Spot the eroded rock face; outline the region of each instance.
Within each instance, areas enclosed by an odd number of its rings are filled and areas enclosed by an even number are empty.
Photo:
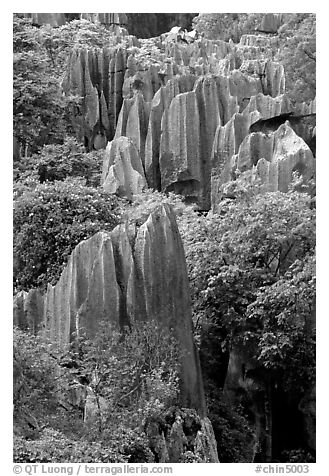
[[[67,91],[75,92],[84,98],[82,110],[76,119],[76,129],[84,139],[88,148],[104,148],[107,140],[117,139],[124,135],[132,140],[140,154],[148,186],[164,192],[172,191],[184,195],[187,201],[196,202],[200,209],[207,210],[219,199],[217,191],[222,182],[233,179],[240,145],[249,133],[274,131],[289,117],[296,112],[284,94],[285,80],[283,67],[266,56],[266,52],[273,38],[262,35],[244,35],[239,44],[199,39],[188,44],[180,41],[142,40],[140,48],[125,49],[118,47],[88,50],[76,50],[71,57],[65,85]],[[290,125],[315,151],[314,126],[309,120]],[[265,17],[265,23],[281,22],[280,17]],[[305,105],[302,112],[315,110],[314,105]],[[255,143],[255,138],[251,137],[248,141]]]
[[[72,340],[84,330],[91,339],[96,334],[101,320],[107,320],[120,329],[132,322],[155,320],[162,326],[173,331],[181,351],[180,372],[180,402],[183,408],[168,412],[167,421],[148,421],[145,430],[153,454],[157,462],[183,462],[187,451],[201,462],[218,462],[217,447],[211,424],[207,417],[200,364],[192,333],[192,320],[187,272],[183,247],[173,212],[169,206],[163,205],[153,212],[132,238],[125,225],[119,225],[111,232],[99,232],[92,237],[80,243],[74,250],[56,286],[49,285],[44,296],[37,290],[19,293],[15,298],[14,319],[18,326],[37,332],[43,327],[52,341],[64,345]],[[102,417],[102,412],[107,410],[105,399],[98,402],[90,388],[82,388],[74,399],[80,398],[87,425]]]
[[[28,13],[23,15],[27,17],[28,18],[32,18],[32,23],[39,26],[45,25],[49,25],[53,27],[63,26],[66,22],[65,15],[64,13]]]
[[[287,119],[294,120],[292,105],[285,95],[280,95],[274,98],[260,94],[252,97],[242,113],[237,113],[224,125],[218,125],[215,133],[211,155],[211,185],[212,207],[216,210],[216,205],[221,198],[218,192],[220,185],[236,178],[236,170],[242,172],[256,166],[257,171],[263,182],[269,185],[268,189],[274,191],[287,191],[291,180],[293,171],[297,171],[303,175],[305,180],[313,177],[315,170],[315,161],[312,153],[307,144],[294,131]]]
[[[55,287],[48,284],[47,293],[36,300],[37,289],[21,294],[16,298],[14,315],[17,323],[23,327],[37,328],[32,322],[44,327],[52,341],[66,344],[84,329],[89,337],[95,336],[101,320],[107,320],[120,329],[133,321],[155,320],[162,326],[172,329],[182,351],[180,379],[180,392],[182,406],[193,408],[203,417],[206,411],[199,358],[193,339],[190,299],[187,272],[183,247],[173,212],[168,205],[163,205],[154,211],[136,233],[133,246],[128,236],[128,231],[124,225],[117,226],[112,232],[99,232],[87,240],[81,242],[72,252],[67,265]]]
[[[203,463],[219,463],[217,449],[212,426],[208,418],[200,418],[195,411],[188,409],[180,409],[174,408],[169,410],[163,415],[162,419],[154,419],[149,421],[145,430],[150,442],[150,447],[155,457],[155,461],[161,463],[170,462],[177,463],[192,462],[189,458],[193,457],[193,461]]]
[[[288,122],[285,122],[270,138],[271,143],[267,140],[267,147],[257,153],[263,157],[256,163],[256,169],[263,183],[267,184],[270,191],[276,191],[287,192],[292,179],[292,173],[295,171],[302,175],[305,182],[314,177],[315,171],[315,160],[311,151],[307,145],[291,128]],[[254,150],[250,150],[250,156],[254,154]]]
[[[139,153],[132,140],[126,137],[121,137],[108,143],[103,164],[103,168],[101,180],[101,184],[106,191],[132,200],[134,195],[140,194],[147,185],[142,164]]]
[[[118,125],[115,137],[116,139],[122,135],[129,137],[134,143],[138,150],[143,163],[145,162],[145,144],[148,126],[150,104],[145,101],[141,92],[137,92],[132,99],[124,99],[124,103],[118,120]]]
[[[112,25],[127,26],[128,22],[127,14],[123,13],[81,13],[80,16],[81,19],[85,19],[93,22],[98,23],[109,25]]]
[[[115,47],[111,48],[95,49],[77,48],[73,49],[68,63],[68,67],[62,85],[64,92],[74,94],[82,97],[81,110],[73,110],[73,123],[78,139],[84,142],[88,150],[95,148],[95,139],[99,134],[106,136],[105,147],[107,140],[113,140],[116,125],[122,104],[122,90],[126,65],[127,52],[123,49]]]
[[[14,298],[13,309],[13,324],[21,328],[28,330],[33,333],[37,333],[42,327],[43,322],[42,320],[44,309],[44,297],[38,289],[33,289],[28,292],[21,291],[16,294]]]
[[[279,28],[282,24],[283,16],[282,14],[266,13],[263,16],[261,23],[257,29],[262,32],[276,34]]]
[[[178,94],[172,101],[168,109],[164,112],[161,125],[162,133],[160,143],[160,155],[159,159],[161,178],[161,189],[167,192],[172,191],[190,197],[197,199],[200,187],[201,177],[199,122],[199,114],[196,95],[194,91]]]

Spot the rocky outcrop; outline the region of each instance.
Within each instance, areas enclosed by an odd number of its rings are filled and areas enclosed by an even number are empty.
[[[32,18],[32,23],[39,26],[45,25],[49,25],[53,27],[58,27],[64,25],[66,22],[65,14],[63,13],[24,13],[23,15],[28,18]]]
[[[247,139],[252,138],[247,142],[241,145],[237,161],[237,167],[244,167],[247,163],[251,164],[251,156],[256,161],[257,155],[262,157],[256,162],[256,171],[263,183],[267,185],[269,191],[276,191],[287,192],[292,179],[292,175],[295,171],[302,175],[305,182],[314,177],[315,171],[315,161],[312,153],[307,145],[291,128],[287,121],[274,133],[269,138],[264,140],[264,136],[256,135],[251,134]],[[252,139],[254,142],[254,146],[250,147]],[[256,149],[261,144],[264,146]]]
[[[124,36],[128,35],[128,31],[126,27],[128,22],[127,14],[123,13],[81,13],[80,16],[81,19],[85,19],[94,23],[99,23],[105,26],[111,34],[119,36]]]
[[[188,409],[183,409],[173,408],[166,411],[162,418],[153,419],[148,422],[145,430],[150,442],[150,447],[155,457],[155,461],[159,463],[171,462],[176,463],[196,462],[201,463],[219,463],[217,452],[212,426],[208,418],[200,418],[195,411]]]
[[[186,200],[196,202],[200,209],[207,210],[219,200],[218,191],[221,184],[235,178],[234,171],[256,165],[258,159],[264,158],[256,154],[250,163],[246,158],[246,149],[254,150],[264,146],[268,141],[259,135],[245,139],[251,133],[272,134],[288,119],[296,134],[302,137],[315,154],[315,104],[305,105],[297,112],[284,94],[285,86],[284,68],[268,58],[267,50],[277,38],[259,35],[243,35],[239,44],[199,39],[189,43],[160,38],[142,41],[139,48],[124,49],[120,47],[88,50],[73,50],[65,83],[65,90],[78,94],[83,97],[81,111],[75,119],[76,129],[83,138],[88,148],[104,148],[107,141],[124,136],[132,140],[141,158],[148,186],[164,192],[172,191],[182,194]],[[265,30],[277,28],[281,20],[280,15],[264,15],[263,20]],[[262,165],[261,176],[265,176],[266,163]],[[244,149],[238,157],[240,147],[245,138]],[[286,188],[278,184],[279,189]]]
[[[199,358],[193,339],[189,287],[183,247],[173,212],[167,204],[157,208],[137,231],[124,225],[117,226],[112,232],[99,232],[87,240],[81,242],[74,250],[56,286],[48,285],[47,292],[43,295],[37,290],[19,293],[15,298],[14,313],[14,322],[21,327],[28,328],[34,332],[44,329],[51,341],[64,345],[73,340],[84,330],[91,339],[95,335],[102,320],[107,320],[120,329],[132,322],[155,320],[160,325],[171,330],[176,338],[181,351],[180,364],[180,401],[182,408],[169,409],[163,420],[147,421],[145,432],[149,439],[149,444],[157,462],[183,462],[191,456],[199,462],[218,462],[216,442],[210,421],[207,417]],[[105,400],[97,401],[90,387],[80,389],[86,425],[100,417],[106,406]],[[129,143],[129,139],[122,138],[110,147],[119,147],[122,142]]]
[[[118,119],[118,123],[116,131],[115,138],[118,138],[122,136],[127,136],[133,141],[140,155],[143,165],[145,161],[145,144],[148,126],[150,104],[145,101],[141,92],[137,92],[132,99],[124,99],[122,108]]]
[[[73,111],[74,124],[78,138],[83,141],[88,149],[94,148],[95,138],[99,135],[106,136],[105,146],[107,141],[113,138],[122,103],[122,87],[125,73],[127,53],[121,48],[114,48],[94,49],[77,48],[73,50],[69,59],[68,68],[62,86],[64,91],[82,97],[81,109]]]
[[[28,330],[33,333],[37,333],[42,327],[43,323],[44,297],[41,292],[37,289],[33,289],[28,292],[21,291],[16,294],[14,298],[13,309],[13,324],[21,328]]]
[[[45,328],[51,340],[63,344],[68,343],[83,330],[91,337],[95,335],[102,320],[107,320],[119,328],[128,325],[132,321],[156,320],[162,326],[172,329],[182,351],[180,379],[181,383],[180,388],[181,402],[183,406],[196,409],[200,415],[204,417],[206,411],[200,365],[198,355],[193,339],[189,287],[183,247],[173,212],[167,205],[163,205],[153,212],[142,226],[129,238],[128,230],[124,225],[120,225],[111,232],[100,232],[87,240],[81,242],[74,250],[56,286],[48,285],[47,292],[42,297],[36,289],[16,297],[14,313],[15,322],[24,327],[29,327],[34,330],[41,327]]]
[[[252,416],[251,420],[254,433],[254,438],[248,442],[250,446],[248,453],[252,454],[251,461],[258,461],[257,457],[264,461],[271,461],[272,453],[272,411],[267,402],[268,390],[264,376],[257,362],[247,347],[241,345],[238,347],[233,347],[230,352],[229,361],[223,391],[223,397],[227,404],[234,406],[238,406],[243,402],[244,406]]]
[[[283,14],[265,13],[263,16],[259,26],[258,25],[257,30],[264,33],[273,34],[277,33],[278,29],[279,29],[283,22]]]
[[[134,195],[140,194],[147,185],[142,164],[139,153],[132,140],[126,137],[121,137],[108,143],[103,164],[103,168],[101,180],[101,186],[110,193],[117,194],[118,196],[125,197],[132,201]]]
[[[81,19],[85,19],[89,21],[91,21],[95,23],[99,23],[107,25],[110,25],[127,26],[128,22],[127,14],[123,13],[81,13],[80,16]]]
[[[161,189],[167,192],[171,191],[182,194],[186,196],[193,197],[197,199],[200,187],[201,178],[199,132],[199,127],[200,121],[196,95],[194,91],[176,95],[171,102],[170,106],[164,113],[161,125],[162,133],[160,141],[160,154],[159,159],[161,178]]]
[[[250,98],[248,105],[241,113],[235,113],[227,124],[218,126],[214,138],[211,156],[212,163],[211,178],[212,207],[216,209],[216,204],[220,199],[218,192],[219,187],[225,182],[235,179],[237,170],[242,172],[257,165],[257,171],[264,182],[269,185],[269,190],[287,191],[292,176],[292,172],[296,170],[300,172],[306,180],[314,175],[315,167],[315,161],[312,153],[307,145],[294,131],[289,124],[283,124],[293,115],[293,108],[289,100],[283,94],[274,98],[259,94]]]

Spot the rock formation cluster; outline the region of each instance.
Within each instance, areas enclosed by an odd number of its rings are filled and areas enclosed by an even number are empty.
[[[109,35],[113,35],[113,46],[102,48],[74,48],[71,53],[63,85],[64,92],[82,97],[81,109],[73,111],[73,124],[78,138],[83,141],[88,149],[105,149],[101,183],[105,190],[132,200],[147,187],[166,192],[174,192],[197,204],[201,210],[215,210],[220,198],[220,187],[241,172],[252,170],[271,191],[287,192],[294,172],[299,172],[306,181],[315,175],[315,163],[313,143],[315,132],[315,102],[298,108],[294,107],[285,95],[285,79],[283,66],[266,58],[266,49],[276,43],[276,38],[257,34],[242,36],[239,44],[199,39],[189,42],[163,40],[159,38],[138,41],[125,30],[126,19],[124,14],[82,14],[82,18],[108,25]],[[17,293],[14,303],[14,323],[35,332],[45,328],[53,339],[64,345],[84,328],[90,337],[96,333],[100,321],[106,319],[121,328],[132,321],[155,320],[166,328],[173,329],[183,353],[181,364],[181,405],[196,410],[200,418],[198,429],[193,435],[193,445],[198,447],[201,461],[218,461],[211,425],[206,416],[206,408],[199,359],[193,339],[189,287],[183,248],[172,209],[164,205],[151,214],[141,227],[133,230],[124,224],[109,232],[100,232],[79,244],[74,250],[57,284],[49,287],[44,295],[38,289]],[[171,424],[169,434],[163,435],[155,423],[148,428],[148,434],[160,461],[179,462],[180,445],[188,447],[183,421],[187,416],[177,414]],[[226,392],[237,389],[239,361],[244,358],[237,352],[231,354]],[[282,21],[281,15],[266,14],[258,31],[266,34],[276,32]],[[49,18],[34,18],[35,22],[60,25],[62,20],[47,13]]]
[[[111,232],[100,232],[79,244],[74,250],[56,286],[49,285],[45,294],[41,294],[39,290],[33,289],[27,293],[23,291],[17,294],[14,301],[14,323],[22,328],[27,328],[34,332],[45,330],[52,341],[65,345],[84,330],[90,338],[95,335],[102,320],[109,321],[120,329],[132,322],[154,320],[164,327],[173,331],[182,352],[180,378],[180,397],[182,406],[196,410],[201,418],[201,424],[208,428],[210,424],[206,418],[206,409],[200,364],[192,333],[192,322],[188,278],[183,247],[173,212],[168,205],[163,205],[154,211],[139,229],[131,230],[125,225],[119,225]],[[202,433],[207,445],[214,446],[214,442],[208,442],[206,430]]]
[[[285,80],[283,66],[266,58],[266,52],[277,38],[256,34],[243,36],[238,44],[198,39],[189,43],[158,38],[138,42],[125,48],[119,43],[113,47],[100,49],[73,49],[63,86],[65,91],[80,95],[83,99],[82,109],[74,121],[80,140],[83,136],[89,148],[105,148],[107,142],[124,136],[132,140],[139,153],[148,187],[166,192],[173,191],[197,203],[204,211],[215,207],[218,199],[217,191],[220,185],[233,178],[236,172],[255,167],[258,174],[271,190],[286,191],[293,170],[299,170],[307,179],[314,174],[315,162],[311,151],[305,152],[314,142],[315,106],[311,104],[295,109],[285,95]],[[284,166],[289,178],[282,171],[282,161],[268,151],[271,141],[276,144],[287,135],[294,138],[294,152],[288,154]],[[261,31],[270,32],[281,24],[280,15],[265,15]],[[284,134],[274,132],[287,121]],[[251,160],[245,158],[248,147]],[[299,136],[300,140],[295,137],[290,128]],[[267,136],[272,134],[272,138],[262,137],[260,133]],[[125,186],[122,182],[120,187],[121,193]],[[127,196],[131,197],[131,190],[127,190]]]

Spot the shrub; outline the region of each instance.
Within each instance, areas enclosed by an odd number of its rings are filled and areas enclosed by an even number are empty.
[[[158,415],[166,408],[176,403],[178,388],[178,360],[179,354],[176,342],[171,333],[164,329],[154,322],[144,323],[140,322],[132,323],[131,328],[124,329],[124,338],[111,324],[103,322],[95,338],[91,341],[82,334],[63,357],[64,361],[68,367],[74,369],[69,375],[74,381],[87,381],[92,398],[98,404],[95,408],[95,416],[90,432],[103,433],[105,428],[116,428],[122,425],[127,428],[142,428],[147,420]],[[104,405],[99,405],[101,401]]]
[[[235,408],[225,403],[217,390],[217,395],[213,394],[207,401],[209,413],[209,417],[212,423],[217,444],[217,448],[220,461],[224,463],[240,463],[252,461],[256,436],[247,419],[242,413],[241,409]]]
[[[14,15],[13,48],[14,48],[13,91],[14,134],[26,155],[38,151],[44,144],[55,143],[61,143],[66,134],[72,132],[69,115],[70,105],[79,103],[79,98],[71,96],[63,96],[61,89],[61,71],[55,68],[42,43],[39,29],[33,26],[30,20],[20,18]]]
[[[189,274],[194,314],[198,320],[197,332],[199,337],[202,369],[208,395],[210,384],[214,384],[218,395],[223,387],[227,373],[228,357],[232,347],[237,347],[255,363],[262,380],[269,381],[297,403],[305,392],[312,387],[315,376],[315,340],[313,318],[315,299],[315,214],[310,205],[310,195],[296,191],[265,193],[256,185],[246,183],[242,177],[232,184],[225,185],[232,192],[220,203],[217,214],[209,213],[206,217],[194,213],[182,215],[178,221],[184,245]],[[227,435],[232,435],[229,424],[227,430],[221,429],[223,435],[222,445],[232,454],[226,458],[235,458]],[[212,423],[220,427],[225,424],[219,410],[213,410]]]
[[[56,410],[57,404],[57,382],[56,377],[57,365],[56,360],[50,357],[50,344],[44,339],[33,336],[16,328],[15,327],[13,337],[14,377],[13,388],[14,420],[21,428],[24,434],[27,430],[29,435],[34,435],[38,433],[40,419],[47,418],[48,415]]]
[[[82,335],[75,338],[71,345],[63,349],[49,342],[45,337],[31,335],[18,329],[14,329],[14,427],[15,431],[14,446],[14,461],[22,462],[152,462],[155,458],[149,447],[147,436],[143,430],[148,420],[159,418],[168,408],[177,403],[178,385],[178,363],[179,353],[176,341],[170,333],[153,322],[132,324],[122,335],[111,324],[103,322],[93,341]],[[84,410],[84,423],[75,392],[77,387],[85,389],[83,402]],[[32,422],[35,431],[29,430]]]
[[[134,196],[134,200],[129,206],[125,208],[125,212],[130,222],[134,223],[138,226],[144,223],[152,212],[161,204],[167,204],[173,207],[176,217],[178,218],[182,216],[189,215],[193,210],[193,206],[185,204],[182,196],[175,194],[171,192],[167,194],[150,189],[146,189],[143,193]]]
[[[226,41],[232,40],[237,43],[239,42],[242,35],[245,34],[254,32],[256,26],[260,20],[261,14],[229,13],[213,13],[209,14],[203,13],[193,19],[193,25],[196,30],[207,38],[216,40],[219,39]]]
[[[36,440],[28,440],[18,436],[14,436],[14,453],[13,458],[16,463],[88,463],[119,463],[128,462],[129,456],[119,453],[119,448],[110,448],[98,442],[94,442],[70,439],[60,432],[51,428],[45,428]]]
[[[63,144],[44,145],[39,153],[27,158],[23,159],[17,164],[14,172],[16,180],[25,181],[34,177],[41,183],[48,181],[52,182],[57,181],[62,181],[69,177],[81,177],[86,179],[86,185],[96,187],[100,184],[100,180],[104,151],[95,151],[86,153],[84,146],[78,143],[76,139],[70,137],[65,139]]]
[[[17,197],[14,204],[14,252],[16,285],[18,289],[28,289],[35,286],[45,286],[49,282],[54,283],[58,278],[71,252],[79,242],[90,237],[100,230],[111,231],[120,221],[119,200],[115,197],[101,190],[86,186],[83,181],[76,179],[67,179],[67,181],[41,184]]]

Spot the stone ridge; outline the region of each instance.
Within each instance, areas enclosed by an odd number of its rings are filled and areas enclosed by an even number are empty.
[[[104,157],[102,175],[100,185],[108,192],[132,200],[134,195],[139,194],[148,186],[145,178],[144,171],[140,155],[133,141],[127,137],[122,136],[108,143]]]
[[[133,321],[149,321],[154,320],[164,327],[172,330],[182,352],[180,379],[180,393],[182,406],[196,409],[200,416],[205,416],[206,409],[200,364],[198,355],[193,338],[191,309],[188,278],[183,246],[172,209],[167,204],[159,206],[138,230],[133,247],[130,243],[126,226],[121,224],[111,232],[99,232],[90,238],[81,242],[73,251],[59,280],[55,286],[49,285],[43,297],[38,290],[32,290],[28,293],[19,293],[14,299],[14,323],[24,328],[29,328],[34,331],[45,329],[51,340],[65,346],[84,330],[91,339],[95,335],[102,320],[109,321],[118,328],[122,328]]]
[[[285,95],[285,79],[283,66],[266,57],[266,51],[273,42],[273,37],[258,35],[244,35],[239,44],[200,39],[187,43],[157,39],[143,40],[140,47],[91,49],[81,48],[72,52],[64,85],[66,92],[73,92],[83,97],[82,113],[75,119],[76,127],[88,148],[105,148],[107,141],[128,136],[138,150],[146,180],[149,187],[166,192],[173,191],[184,196],[187,201],[195,202],[202,211],[214,208],[219,199],[218,190],[223,183],[235,178],[233,171],[237,168],[237,155],[241,144],[251,132],[274,132],[285,120],[285,116],[294,115],[291,126],[315,152],[315,130],[314,125],[315,103],[294,109]],[[121,163],[115,178],[111,168],[107,189],[131,199],[138,187],[135,180],[135,190],[131,189],[131,180],[126,181]],[[269,25],[280,22],[280,18],[270,16],[263,19]],[[126,149],[126,164],[134,162],[134,154],[130,157]],[[297,119],[295,114],[312,115],[311,119]],[[278,190],[286,188],[277,183]],[[104,167],[108,166],[106,157]]]

